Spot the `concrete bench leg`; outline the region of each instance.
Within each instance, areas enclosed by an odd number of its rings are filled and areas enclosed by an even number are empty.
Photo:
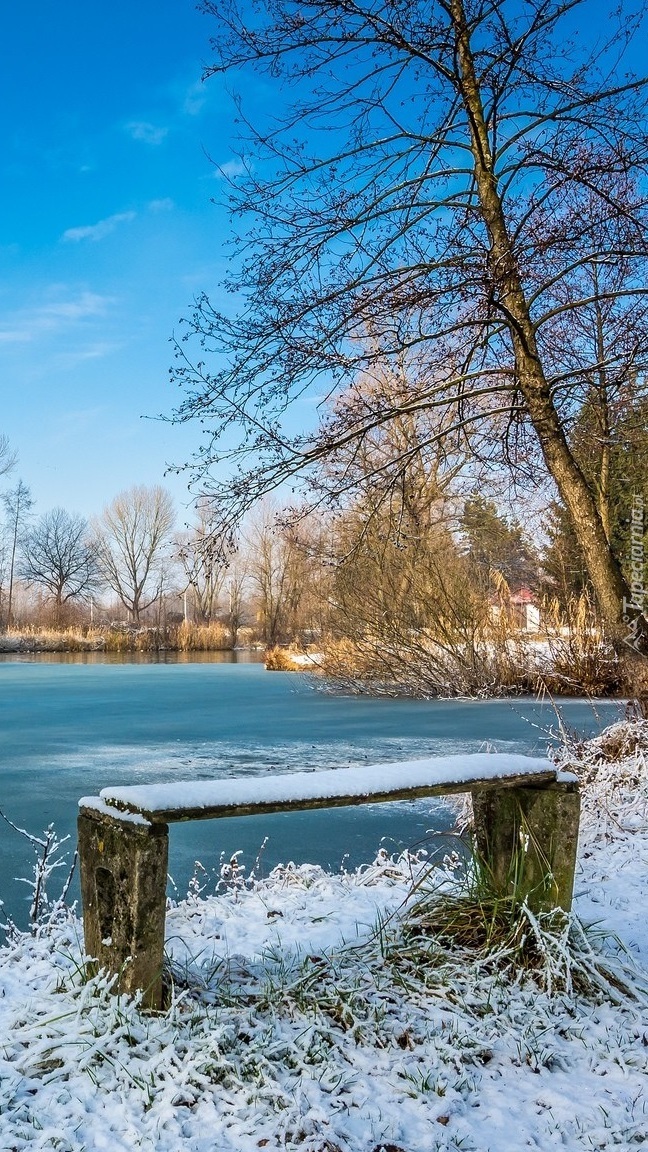
[[[104,968],[118,977],[117,990],[127,993],[143,990],[143,1004],[149,1008],[159,1008],[161,1003],[168,847],[168,826],[164,824],[137,823],[116,818],[90,808],[83,808],[78,819],[78,835],[85,946],[87,955],[93,958],[92,969]]]
[[[576,861],[580,807],[580,797],[576,780],[556,782],[543,787],[503,788],[499,790],[476,789],[472,792],[475,821],[476,850],[495,891],[520,901],[526,899],[530,907],[537,912],[561,908],[566,912],[571,909]]]

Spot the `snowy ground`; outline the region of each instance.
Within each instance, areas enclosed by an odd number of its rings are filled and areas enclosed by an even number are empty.
[[[585,790],[576,908],[581,921],[618,936],[588,936],[568,949],[560,935],[551,945],[540,977],[516,974],[507,962],[474,954],[452,955],[430,938],[408,938],[403,927],[412,882],[421,878],[421,862],[381,859],[357,875],[330,876],[313,867],[284,868],[256,885],[232,884],[223,894],[205,899],[197,890],[167,914],[168,946],[173,988],[170,1007],[160,1016],[143,1015],[134,1002],[110,996],[103,977],[83,982],[80,922],[70,913],[34,934],[16,934],[0,952],[0,1149],[131,1152],[251,1152],[262,1148],[323,1152],[434,1152],[438,1149],[518,1152],[522,1149],[630,1149],[648,1141],[648,923],[648,725],[615,726],[607,735],[572,751],[566,762],[582,774]]]

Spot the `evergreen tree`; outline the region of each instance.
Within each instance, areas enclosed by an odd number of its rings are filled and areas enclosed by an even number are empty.
[[[605,414],[605,434],[597,398],[593,397],[583,406],[572,432],[573,451],[599,505],[612,550],[629,583],[647,587],[648,531],[648,397],[632,398],[637,386],[634,381],[630,396],[620,397],[614,408]],[[543,553],[543,565],[549,588],[563,606],[570,597],[586,589],[591,592],[584,559],[564,505],[555,501],[549,508],[547,545]]]
[[[584,590],[591,591],[584,560],[567,512],[563,504],[553,500],[549,506],[545,526],[547,534],[547,541],[542,553],[543,591],[549,596],[557,601],[561,609],[565,610],[570,600],[581,595]]]
[[[512,591],[517,591],[522,585],[534,589],[538,586],[538,557],[534,547],[517,520],[504,517],[498,510],[496,503],[479,495],[474,494],[465,502],[461,524],[467,556],[482,589],[489,586],[493,572],[498,572],[505,578]]]

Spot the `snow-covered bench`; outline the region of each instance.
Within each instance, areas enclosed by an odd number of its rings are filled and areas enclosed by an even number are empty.
[[[511,754],[481,753],[331,770],[300,772],[261,777],[103,788],[99,796],[80,799],[78,823],[85,947],[94,964],[118,975],[117,988],[122,991],[144,990],[146,1004],[155,1007],[160,1003],[164,937],[169,823],[415,799],[471,791],[475,813],[476,847],[496,890],[529,899],[537,909],[571,906],[579,816],[579,798],[576,777],[560,772],[547,760]]]

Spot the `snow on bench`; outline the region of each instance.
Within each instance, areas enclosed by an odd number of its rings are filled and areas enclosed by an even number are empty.
[[[556,779],[556,768],[548,760],[504,753],[476,753],[354,767],[253,777],[127,786],[102,789],[99,799],[103,802],[103,810],[114,808],[139,815],[155,823],[261,814],[297,809],[321,808],[409,799],[471,790],[477,783],[485,787],[547,782]],[[96,798],[86,797],[79,802],[81,808],[93,808]]]
[[[85,945],[91,968],[104,967],[117,976],[116,991],[143,991],[145,1005],[156,1008],[161,1002],[169,823],[197,819],[219,818],[407,800],[471,791],[475,816],[474,851],[485,864],[490,883],[497,892],[528,901],[537,910],[571,906],[579,814],[578,784],[574,776],[559,772],[548,760],[507,753],[474,753],[356,767],[204,781],[190,781],[103,788],[99,796],[79,800],[79,848]]]

